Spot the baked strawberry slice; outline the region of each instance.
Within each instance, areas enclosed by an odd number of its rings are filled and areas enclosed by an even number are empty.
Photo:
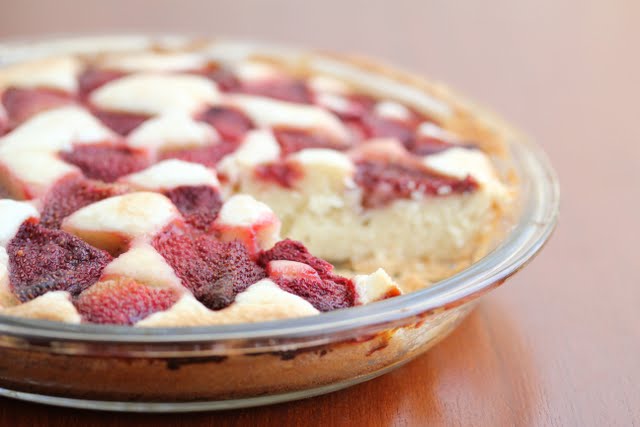
[[[99,110],[95,109],[93,113],[103,124],[115,132],[122,136],[126,136],[148,119],[150,119],[150,116],[141,114],[137,114],[125,112],[115,112]]]
[[[207,123],[214,127],[220,135],[224,141],[235,142],[241,141],[246,133],[254,127],[252,122],[245,114],[238,110],[230,107],[215,106],[206,110],[199,115],[197,119]]]
[[[87,179],[82,176],[74,176],[72,175],[57,182],[45,196],[43,199],[43,205],[41,213],[41,224],[49,228],[60,228],[63,219],[85,206],[107,198],[125,193],[125,187],[112,184],[108,184]]]
[[[114,70],[108,70],[93,68],[88,68],[78,76],[78,91],[81,97],[84,99],[94,90],[113,80],[117,79],[126,75],[125,72]]]
[[[216,218],[223,204],[221,197],[218,191],[210,186],[202,185],[198,186],[181,186],[165,191],[165,195],[171,200],[181,213],[186,223],[198,230],[205,231]]]
[[[310,104],[313,99],[310,91],[305,82],[301,80],[293,78],[279,78],[275,79],[269,79],[262,81],[245,83],[240,87],[239,91],[243,93],[268,97],[290,102],[306,104]]]
[[[332,274],[333,266],[328,262],[312,255],[301,242],[289,239],[285,239],[275,244],[272,248],[262,253],[258,260],[258,264],[266,268],[270,261],[281,260],[295,261],[301,263],[306,264],[314,269],[322,278],[327,277]]]
[[[350,307],[355,304],[356,294],[355,286],[351,280],[333,273],[333,266],[326,261],[311,255],[303,244],[289,239],[278,242],[272,249],[262,253],[258,259],[258,263],[265,267],[269,278],[273,280],[282,289],[304,298],[316,308],[321,311],[328,311],[336,309]]]
[[[314,132],[309,130],[281,127],[273,130],[275,136],[281,148],[283,157],[284,156],[309,148],[325,148],[339,150],[348,150],[349,145],[334,140],[318,132]]]
[[[306,264],[300,262],[285,260],[276,260],[268,262],[266,271],[269,278],[276,280],[289,280],[300,279],[321,280],[321,279],[316,270],[312,267]]]
[[[8,119],[8,124],[12,129],[31,117],[43,111],[67,105],[73,102],[73,98],[70,94],[56,90],[41,88],[12,88],[6,90],[2,95],[2,103],[7,113]]]
[[[249,286],[265,277],[264,270],[253,262],[247,249],[239,241],[221,242],[202,236],[197,239],[196,244],[201,258],[211,271],[213,280],[193,292],[196,298],[209,308],[214,309],[224,308],[233,302],[237,294],[244,291]]]
[[[172,226],[157,235],[153,241],[153,246],[165,259],[175,272],[184,286],[191,290],[196,298],[210,309],[218,310],[226,307],[234,301],[237,294],[243,291],[252,284],[257,282],[265,277],[264,270],[253,261],[246,247],[238,241],[220,242],[207,235],[200,235],[195,239],[183,229]]]
[[[281,161],[266,164],[256,165],[254,172],[255,176],[260,179],[269,182],[273,182],[287,189],[293,189],[296,182],[303,177],[304,174],[302,168],[297,164],[293,162]]]
[[[196,71],[195,74],[201,74],[215,81],[219,89],[224,92],[237,91],[241,83],[231,70],[218,64],[214,63],[210,64],[203,70]]]
[[[156,312],[169,309],[179,298],[179,292],[172,288],[155,288],[141,284],[130,278],[118,278],[97,283],[83,292],[74,300],[74,304],[85,321],[93,323],[104,324],[131,325]]]
[[[285,260],[276,260],[268,262],[267,269],[268,277],[276,283],[281,289],[294,294],[306,300],[317,309],[322,312],[353,306],[355,301],[355,287],[350,280],[339,276],[331,275],[323,279],[313,267],[300,262]]]
[[[150,161],[144,151],[121,145],[116,146],[107,144],[97,144],[95,145],[84,145],[74,147],[72,151],[68,152],[64,152],[60,154],[61,158],[65,161],[79,167],[87,178],[108,182],[113,182],[121,177],[141,170],[149,166]]]
[[[41,225],[34,219],[29,219],[23,223],[15,236],[9,243],[7,250],[9,256],[10,284],[13,292],[23,303],[50,291],[59,290],[64,290],[76,295],[95,283],[101,277],[102,271],[113,258],[106,252],[91,246],[82,240],[64,231],[48,229]]]
[[[196,147],[164,151],[159,155],[160,160],[172,159],[176,159],[199,164],[212,168],[216,166],[221,159],[236,150],[238,146],[238,142],[223,141],[217,144],[201,147]]]
[[[426,169],[421,165],[417,165],[410,163],[391,163],[383,161],[366,161],[357,162],[354,181],[363,190],[362,205],[366,208],[373,208],[387,205],[397,199],[410,199],[417,194],[430,195],[434,196],[444,194],[461,194],[473,191],[478,187],[478,183],[470,176],[463,179],[437,174]]]

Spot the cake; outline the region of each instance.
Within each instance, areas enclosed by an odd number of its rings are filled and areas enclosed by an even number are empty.
[[[119,324],[140,327],[219,325],[309,316],[390,298],[415,289],[464,267],[483,255],[496,236],[514,195],[498,164],[505,155],[500,140],[473,120],[472,116],[434,85],[431,102],[418,102],[405,92],[389,96],[331,69],[243,51],[196,43],[192,46],[50,56],[0,68],[0,260],[0,314],[73,323]]]

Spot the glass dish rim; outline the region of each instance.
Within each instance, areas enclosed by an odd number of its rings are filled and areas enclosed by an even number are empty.
[[[371,304],[306,317],[254,323],[193,327],[136,328],[128,326],[73,324],[0,315],[0,335],[31,339],[133,344],[158,344],[215,342],[231,340],[276,340],[299,339],[338,334],[373,326],[397,324],[424,313],[449,309],[475,298],[497,286],[528,263],[540,250],[549,238],[555,228],[559,212],[560,194],[558,179],[546,155],[540,147],[519,134],[518,140],[508,140],[507,144],[519,179],[519,190],[524,197],[518,219],[513,227],[493,250],[467,268],[427,288]],[[0,53],[24,47],[24,43],[39,42],[44,45],[62,41],[67,37],[55,37],[44,42],[42,38],[0,39]],[[153,42],[155,35],[122,35],[117,38],[141,37]],[[176,37],[189,40],[190,36],[159,35],[172,41]],[[313,49],[303,50],[323,55]],[[300,50],[285,47],[294,53]]]

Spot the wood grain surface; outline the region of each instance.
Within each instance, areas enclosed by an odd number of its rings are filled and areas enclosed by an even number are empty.
[[[73,32],[138,31],[190,32],[272,40],[367,54],[442,80],[501,113],[532,135],[548,152],[560,176],[563,198],[559,229],[543,252],[531,265],[489,296],[455,333],[424,356],[386,376],[330,395],[288,404],[230,412],[172,415],[137,415],[70,410],[36,405],[6,399],[0,400],[0,426],[126,426],[294,425],[411,426],[433,425],[488,426],[640,426],[640,183],[640,2],[630,0],[565,2],[549,0],[531,1],[487,0],[482,2],[406,1],[385,2],[325,0],[321,2],[263,1],[210,2],[203,0],[162,1],[116,0],[105,2],[2,0],[0,18],[0,37]]]

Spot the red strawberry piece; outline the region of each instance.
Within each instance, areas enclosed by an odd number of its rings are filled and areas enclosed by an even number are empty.
[[[236,142],[221,141],[220,143],[208,146],[166,151],[160,154],[160,160],[171,159],[177,159],[195,163],[198,163],[208,167],[215,167],[218,162],[225,156],[235,151],[238,146]]]
[[[339,150],[345,150],[349,148],[349,146],[337,143],[326,136],[312,131],[300,129],[286,128],[278,128],[273,131],[278,142],[281,147],[283,156],[308,148],[329,148]]]
[[[237,142],[241,141],[246,133],[254,127],[252,122],[245,114],[238,110],[229,107],[215,106],[206,110],[196,118],[214,127],[224,141]]]
[[[247,287],[265,277],[265,271],[252,260],[246,248],[239,241],[223,242],[214,240],[211,236],[203,235],[193,238],[180,228],[174,226],[157,235],[152,244],[174,270],[184,285],[191,290],[196,298],[209,308],[217,310],[226,307],[234,301],[237,293],[244,291]]]
[[[22,224],[16,235],[9,243],[8,247],[10,284],[13,291],[20,300],[25,302],[52,290],[64,290],[76,295],[95,283],[100,277],[104,268],[113,259],[108,253],[91,246],[82,240],[64,231],[48,229],[41,225],[34,219],[29,219]]]
[[[275,280],[290,280],[307,278],[308,279],[316,279],[320,280],[320,277],[314,268],[306,264],[300,262],[285,260],[276,260],[268,262],[266,270],[268,277]]]
[[[222,206],[222,200],[217,190],[209,186],[180,186],[165,192],[165,195],[171,200],[181,213],[187,223],[196,229],[206,231],[217,216]]]
[[[270,261],[281,260],[296,261],[311,266],[323,278],[327,277],[332,274],[333,266],[328,262],[310,254],[306,247],[300,242],[289,239],[285,239],[277,243],[270,249],[262,253],[258,259],[258,264],[266,268]]]
[[[407,146],[407,149],[414,154],[421,156],[424,156],[444,151],[453,146],[451,143],[443,141],[439,139],[431,137],[417,137],[412,143]]]
[[[355,298],[355,289],[353,283],[348,279],[332,275],[323,280],[311,266],[295,261],[277,260],[268,262],[267,270],[268,276],[282,289],[299,296],[306,300],[320,311],[326,311],[353,306]]]
[[[366,114],[358,118],[347,120],[348,125],[353,128],[360,130],[360,134],[366,139],[373,138],[395,138],[407,146],[411,145],[415,137],[415,124],[381,117],[374,114]]]
[[[203,70],[194,71],[197,74],[201,74],[214,81],[215,81],[219,89],[224,92],[237,91],[240,86],[240,82],[230,70],[215,63],[211,63]]]
[[[254,173],[257,178],[269,182],[273,182],[285,188],[293,188],[296,181],[303,177],[303,172],[299,165],[293,162],[277,161],[277,162],[266,164],[256,166]]]
[[[155,236],[152,245],[165,259],[174,270],[184,286],[193,291],[203,286],[212,280],[212,274],[209,268],[201,258],[196,245],[190,233],[184,227],[174,224],[169,226]]]
[[[355,290],[352,283],[343,284],[328,280],[303,278],[297,279],[276,279],[275,281],[279,287],[304,299],[320,311],[324,312],[342,308],[347,308],[354,305],[355,295]]]
[[[97,145],[84,145],[74,147],[72,151],[68,152],[64,152],[60,154],[61,158],[67,162],[79,167],[87,178],[99,180],[106,182],[113,182],[122,176],[139,171],[149,166],[150,162],[147,156],[143,151],[134,149],[123,145],[119,146],[115,146],[106,144],[99,144]]]
[[[78,77],[79,94],[84,98],[92,91],[109,82],[119,78],[125,76],[125,72],[113,70],[107,70],[92,68],[88,68]]]
[[[8,125],[11,129],[28,119],[32,116],[40,112],[69,104],[73,102],[73,97],[69,94],[64,92],[51,89],[39,88],[8,88],[2,95],[2,103],[7,113],[8,119]]]
[[[118,278],[120,279],[100,282],[93,285],[75,298],[74,303],[79,312],[85,320],[92,323],[105,324],[131,325],[156,312],[169,309],[179,298],[179,294],[175,289],[167,288],[155,288],[141,284],[129,278]]]
[[[332,264],[311,255],[302,243],[287,239],[277,243],[272,249],[262,253],[259,259],[260,265],[266,265],[268,276],[282,289],[299,296],[311,303],[315,308],[321,311],[326,311],[353,306],[355,302],[355,286],[351,280],[334,274]]]
[[[126,136],[145,121],[150,118],[150,116],[139,114],[120,112],[113,112],[100,110],[96,110],[92,112],[103,124],[115,132],[122,136]]]
[[[214,309],[224,308],[233,302],[237,294],[245,290],[249,286],[265,277],[265,271],[252,261],[249,253],[243,244],[237,241],[227,242],[221,242],[205,237],[200,237],[196,243],[201,257],[205,262],[213,274],[213,280],[194,292],[195,297],[208,307]]]
[[[79,177],[74,175],[57,182],[44,198],[41,214],[41,224],[46,227],[51,228],[60,228],[62,220],[74,212],[85,206],[103,199],[124,193],[125,188],[111,184],[106,184],[96,181],[89,180],[83,177]]]
[[[276,78],[266,80],[248,83],[243,84],[239,89],[240,92],[255,95],[268,97],[284,101],[297,103],[310,104],[312,101],[312,96],[310,91],[305,82],[301,80],[292,78]]]
[[[375,98],[368,95],[360,94],[354,94],[347,97],[349,107],[346,112],[337,112],[341,117],[346,118],[352,118],[361,117],[372,114],[374,108],[377,101]]]
[[[431,173],[421,167],[405,164],[392,164],[387,162],[371,161],[357,162],[355,181],[363,190],[363,206],[369,208],[385,205],[397,199],[410,199],[415,192],[434,196],[439,194],[439,189],[446,187],[450,190],[446,193],[463,193],[471,191],[477,188],[477,182],[470,177],[459,179]]]

